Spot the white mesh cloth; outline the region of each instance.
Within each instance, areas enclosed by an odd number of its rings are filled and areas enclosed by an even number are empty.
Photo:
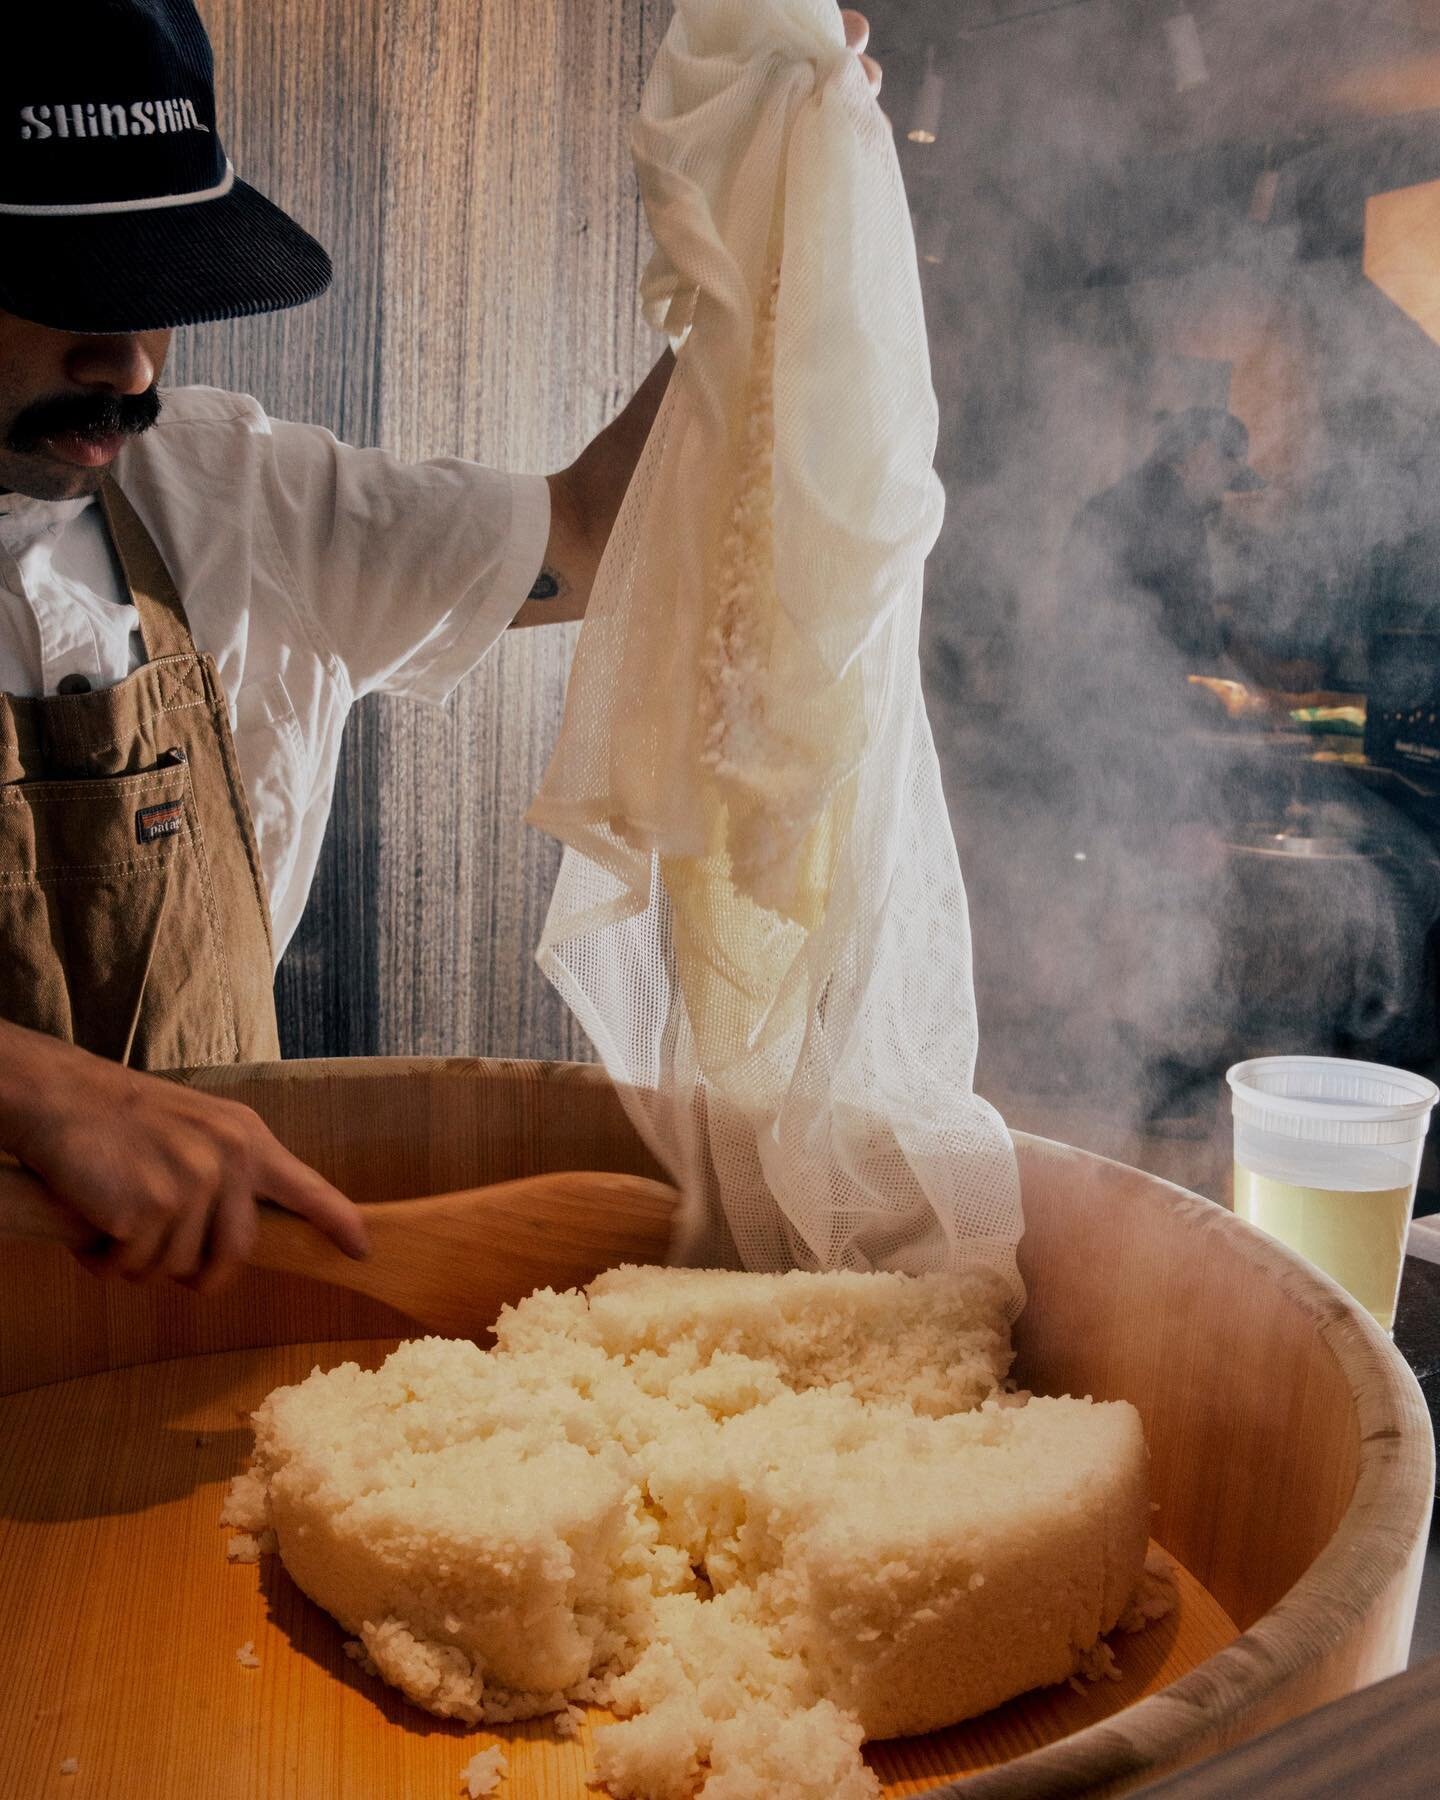
[[[892,138],[830,0],[679,0],[633,128],[633,148],[656,249],[643,281],[647,316],[679,344],[676,369],[600,567],[571,676],[562,734],[530,819],[568,845],[538,956],[621,1086],[637,1126],[683,1187],[682,1260],[760,1269],[993,1265],[1022,1297],[1013,1254],[1022,1224],[1013,1147],[1000,1116],[971,1090],[977,1039],[967,907],[920,690],[917,642],[923,563],[938,531],[944,499],[932,466],[937,423],[910,223]]]

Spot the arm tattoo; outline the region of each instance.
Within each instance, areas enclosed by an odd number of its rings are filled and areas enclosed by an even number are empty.
[[[532,601],[545,601],[561,598],[569,591],[569,585],[558,570],[544,566],[526,598]]]

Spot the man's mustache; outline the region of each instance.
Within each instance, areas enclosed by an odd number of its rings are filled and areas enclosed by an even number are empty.
[[[44,438],[71,434],[92,439],[116,435],[137,436],[155,424],[161,409],[161,397],[154,385],[138,395],[103,396],[79,395],[60,396],[32,404],[14,419],[6,439],[7,449],[22,454],[36,450]]]

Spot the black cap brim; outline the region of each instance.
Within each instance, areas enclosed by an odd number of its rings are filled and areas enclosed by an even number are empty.
[[[317,298],[331,284],[331,259],[319,243],[259,192],[237,178],[227,193],[217,199],[173,207],[64,217],[0,216],[0,309],[53,328],[83,333],[129,333],[170,328],[290,308]]]
[[[1249,466],[1243,466],[1232,476],[1228,491],[1235,493],[1249,493],[1263,490],[1267,485],[1265,480],[1259,473]]]

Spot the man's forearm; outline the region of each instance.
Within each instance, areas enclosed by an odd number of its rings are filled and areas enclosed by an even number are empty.
[[[622,502],[657,413],[674,366],[674,356],[667,350],[627,405],[567,469],[547,478],[551,497],[551,530],[541,574],[513,624],[523,626],[582,618],[598,567]]]

